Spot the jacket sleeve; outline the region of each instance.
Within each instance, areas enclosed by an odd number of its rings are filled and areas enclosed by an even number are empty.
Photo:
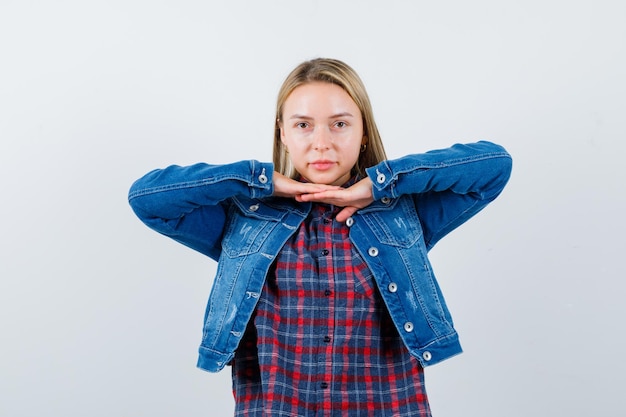
[[[510,177],[512,166],[512,158],[503,147],[486,141],[482,141],[471,144],[458,144],[446,149],[430,151],[423,154],[408,155],[399,159],[384,161],[375,166],[368,168],[367,172],[373,183],[373,195],[375,199],[394,198],[409,194],[413,196],[424,233],[424,238],[428,249],[432,248],[440,239],[477,213],[500,194]]]
[[[184,167],[173,165],[163,169],[158,169],[150,172],[131,185],[128,197],[129,203],[137,216],[150,228],[214,259],[218,258],[221,251],[221,240],[227,213],[227,202],[230,197],[241,196],[252,198],[260,198],[270,196],[273,191],[272,180],[273,164],[251,160],[222,165],[213,165],[202,163]]]

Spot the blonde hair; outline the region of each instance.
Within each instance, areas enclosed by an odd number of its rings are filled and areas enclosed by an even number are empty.
[[[386,155],[378,129],[374,120],[372,108],[367,92],[359,76],[351,67],[339,60],[324,58],[319,58],[306,61],[297,66],[287,77],[280,88],[278,95],[276,109],[273,159],[275,170],[284,175],[294,178],[297,174],[290,162],[286,149],[282,143],[280,135],[280,126],[282,122],[282,113],[285,102],[294,89],[302,85],[313,82],[327,82],[341,87],[352,99],[358,107],[362,114],[364,135],[366,137],[365,148],[360,154],[357,162],[352,170],[352,175],[357,174],[362,177],[366,176],[365,168],[371,167],[386,159]]]

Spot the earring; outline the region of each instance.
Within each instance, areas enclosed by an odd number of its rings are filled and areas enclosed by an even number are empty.
[[[365,144],[361,144],[360,151],[361,153],[365,152],[366,148],[367,148],[367,144],[363,143]]]

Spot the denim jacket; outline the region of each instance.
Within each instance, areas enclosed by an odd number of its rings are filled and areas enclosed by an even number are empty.
[[[462,351],[451,317],[432,270],[427,254],[437,241],[478,212],[499,195],[509,178],[512,164],[511,156],[500,146],[485,141],[384,161],[366,170],[373,183],[373,203],[357,212],[346,221],[351,241],[371,270],[383,299],[402,339],[408,350],[424,366],[432,365]],[[172,166],[150,172],[133,184],[129,193],[129,201],[135,213],[149,227],[218,261],[217,271],[205,313],[203,337],[199,350],[198,368],[218,372],[232,359],[255,308],[269,269],[284,244],[308,215],[312,204],[272,196],[273,164],[250,160],[223,165],[197,164],[185,167]]]

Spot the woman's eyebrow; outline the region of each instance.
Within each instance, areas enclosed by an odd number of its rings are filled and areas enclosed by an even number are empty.
[[[299,119],[312,120],[313,118],[309,116],[297,114],[294,114],[289,117],[290,121],[292,119]]]
[[[331,119],[339,118],[344,117],[354,117],[351,113],[347,112],[339,112],[341,113],[334,114],[329,117]],[[289,119],[298,119],[311,120],[314,118],[313,117],[305,115],[298,114],[294,114],[289,117]]]
[[[351,113],[347,112],[341,112],[336,114],[335,114],[330,117],[334,119],[335,118],[350,117],[354,117]]]

